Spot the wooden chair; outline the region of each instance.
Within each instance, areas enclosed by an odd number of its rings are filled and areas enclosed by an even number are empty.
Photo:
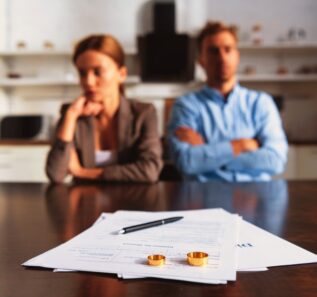
[[[167,136],[167,126],[169,121],[170,115],[173,105],[176,100],[175,98],[167,98],[164,102],[164,117],[163,126],[164,124],[163,130],[164,132],[162,138],[161,138],[163,150],[163,159],[164,163],[162,171],[161,171],[159,179],[163,181],[178,181],[182,179],[181,175],[171,160],[169,155],[169,151],[167,139],[166,134]]]

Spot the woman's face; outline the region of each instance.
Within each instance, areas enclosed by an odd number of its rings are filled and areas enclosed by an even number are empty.
[[[84,92],[85,97],[89,100],[100,102],[109,98],[113,98],[114,95],[118,94],[119,85],[123,83],[126,77],[127,73],[125,66],[120,68],[119,67],[116,62],[110,57],[102,53],[95,50],[87,50],[78,56],[76,62],[76,66],[78,70],[80,79],[80,84]]]

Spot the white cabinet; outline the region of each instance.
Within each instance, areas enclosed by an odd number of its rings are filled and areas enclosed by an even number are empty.
[[[289,146],[288,155],[288,159],[286,167],[284,173],[278,177],[286,179],[297,179],[298,175],[297,166],[297,160],[296,147],[295,147],[291,145]]]
[[[313,145],[309,146],[300,146],[296,148],[297,153],[297,175],[298,179],[317,179],[317,145]]]
[[[289,150],[288,161],[285,172],[280,177],[291,180],[298,180],[317,179],[317,145],[306,145],[300,144],[302,145],[290,145]]]
[[[48,180],[45,174],[45,167],[46,157],[49,149],[49,145],[15,145],[12,144],[8,145],[0,145],[0,182],[44,182],[48,181]]]

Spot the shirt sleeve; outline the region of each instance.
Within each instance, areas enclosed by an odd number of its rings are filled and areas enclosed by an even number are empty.
[[[181,97],[174,105],[172,111],[169,125],[168,126],[168,138],[170,150],[170,155],[177,168],[183,173],[190,175],[202,174],[219,169],[234,159],[233,150],[230,141],[219,141],[197,146],[193,146],[187,143],[180,141],[175,135],[175,131],[180,127],[189,127],[201,134],[204,139],[201,117],[198,106],[193,98],[189,97]]]
[[[253,118],[257,133],[255,137],[260,142],[260,148],[255,151],[241,154],[229,162],[225,167],[229,171],[248,173],[254,175],[260,174],[264,172],[273,175],[282,173],[287,161],[288,146],[285,134],[283,130],[282,123],[277,109],[272,97],[266,94],[262,93],[259,97],[254,107],[253,114]]]

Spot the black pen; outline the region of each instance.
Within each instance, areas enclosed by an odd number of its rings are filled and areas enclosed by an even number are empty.
[[[167,218],[150,222],[145,223],[131,226],[123,228],[117,233],[119,234],[123,234],[132,232],[149,228],[174,222],[179,220],[183,218],[182,216],[178,216],[180,217],[175,217]]]

